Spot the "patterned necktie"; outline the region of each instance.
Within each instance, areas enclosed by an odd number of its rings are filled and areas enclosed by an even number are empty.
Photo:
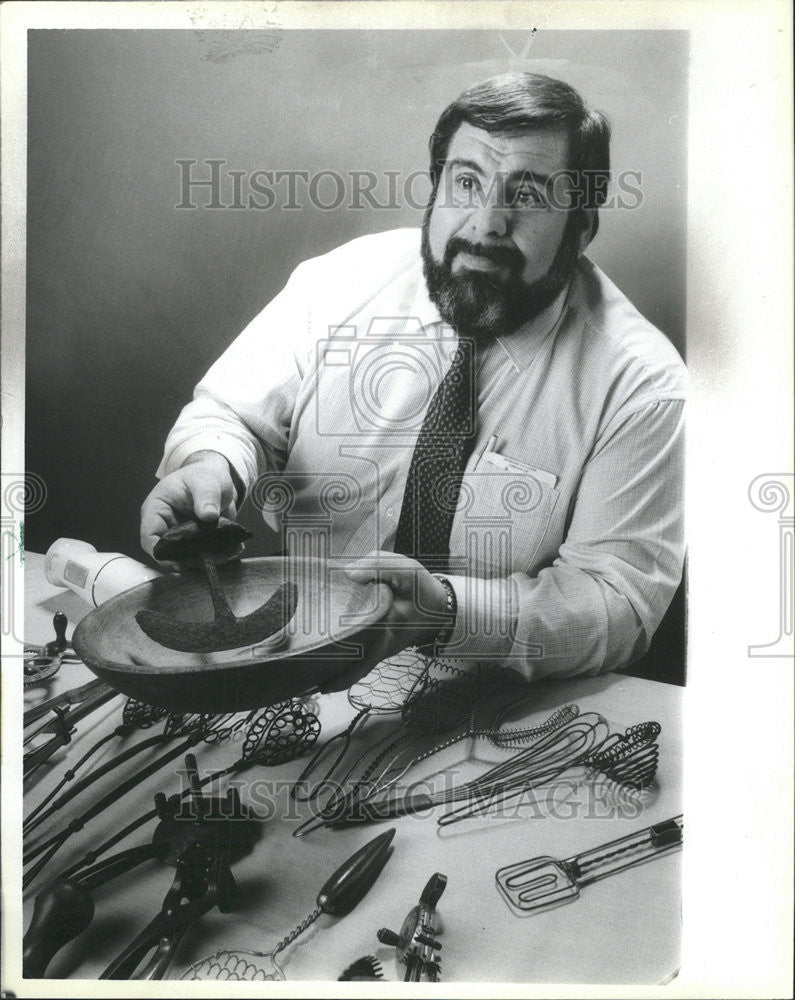
[[[459,340],[450,368],[439,385],[430,403],[417,440],[410,465],[395,541],[394,551],[416,559],[432,572],[443,572],[448,569],[450,532],[461,486],[463,471],[475,440],[477,407],[474,340]]]

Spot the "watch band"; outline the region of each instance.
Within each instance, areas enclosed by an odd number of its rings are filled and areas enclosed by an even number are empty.
[[[457,613],[457,601],[455,591],[449,581],[443,576],[434,574],[435,578],[441,582],[445,589],[446,593],[446,598],[445,619],[433,641],[430,645],[437,648],[442,647],[448,644],[452,636],[456,621]]]

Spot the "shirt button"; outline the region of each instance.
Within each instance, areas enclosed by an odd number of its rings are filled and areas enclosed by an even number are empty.
[[[391,506],[387,508],[386,512],[387,516],[392,517],[394,514],[394,508]]]

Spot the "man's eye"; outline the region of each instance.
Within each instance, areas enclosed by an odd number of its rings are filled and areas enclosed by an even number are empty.
[[[536,189],[531,187],[517,189],[513,196],[512,202],[516,207],[536,206],[540,206],[544,204],[544,200]]]
[[[460,175],[455,178],[455,185],[462,190],[467,191],[475,190],[476,184],[475,178],[470,175]]]

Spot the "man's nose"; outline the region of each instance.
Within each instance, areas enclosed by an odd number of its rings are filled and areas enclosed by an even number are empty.
[[[469,225],[474,242],[485,239],[503,238],[509,234],[511,225],[510,218],[510,211],[495,198],[491,198],[478,204],[470,217]]]

